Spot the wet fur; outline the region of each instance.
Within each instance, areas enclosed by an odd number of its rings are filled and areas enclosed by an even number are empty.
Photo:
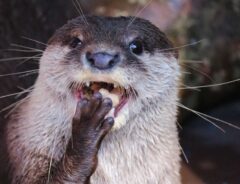
[[[133,87],[138,93],[137,98],[128,104],[129,116],[126,124],[108,134],[104,140],[98,154],[99,161],[96,171],[91,179],[92,183],[97,184],[117,183],[134,184],[160,183],[169,184],[180,184],[180,152],[176,124],[178,93],[178,82],[180,74],[179,66],[173,52],[164,53],[160,50],[172,47],[165,35],[147,21],[137,18],[129,29],[137,32],[138,27],[146,42],[146,52],[141,56],[130,56],[125,47],[119,47],[124,53],[125,59],[117,69],[108,74],[99,72],[94,73],[94,78],[114,80],[124,87]],[[7,137],[9,156],[12,176],[23,176],[28,178],[30,183],[34,183],[44,173],[49,170],[49,164],[52,157],[54,167],[63,157],[72,134],[71,128],[71,121],[75,111],[76,102],[73,96],[68,92],[71,82],[77,79],[81,82],[89,78],[90,67],[83,62],[75,62],[74,53],[67,45],[70,41],[66,35],[79,34],[75,31],[68,31],[75,27],[86,28],[80,17],[69,23],[69,25],[62,28],[50,39],[49,44],[41,59],[39,76],[29,97],[26,101],[13,116],[7,127]],[[93,17],[89,17],[88,22],[93,25],[103,23],[106,28],[102,33],[109,29],[110,23],[115,24],[115,18],[108,19]],[[118,18],[119,27],[125,34],[130,33],[125,29],[132,18]],[[106,35],[116,38],[119,33],[113,31]],[[86,76],[80,79],[75,76]],[[117,41],[109,43],[116,45]],[[66,60],[72,63],[67,65]],[[80,52],[84,52],[83,48]],[[84,35],[80,29],[81,34]]]

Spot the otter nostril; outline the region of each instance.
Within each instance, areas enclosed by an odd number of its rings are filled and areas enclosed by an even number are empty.
[[[87,59],[90,58],[91,54],[90,52],[86,52],[86,57]]]
[[[115,54],[114,56],[114,60],[116,63],[120,61],[120,54]]]
[[[112,60],[111,59],[109,63],[110,67],[113,67],[118,61],[119,63],[120,58],[119,54],[115,54]]]
[[[109,63],[110,67],[113,67],[115,65],[115,61],[113,60],[112,59]]]
[[[115,54],[114,57],[116,59],[118,59],[120,57],[119,54]]]
[[[86,53],[86,58],[88,62],[92,65],[94,65],[94,59],[93,55],[89,52]]]

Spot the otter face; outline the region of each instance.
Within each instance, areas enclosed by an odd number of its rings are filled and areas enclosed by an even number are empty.
[[[104,17],[90,16],[88,17],[79,17],[70,21],[58,30],[49,41],[48,46],[44,53],[40,63],[40,75],[51,89],[64,95],[73,95],[76,101],[84,97],[91,96],[93,92],[100,91],[103,95],[108,96],[113,99],[115,108],[111,112],[115,117],[115,128],[119,128],[127,122],[130,117],[137,113],[136,109],[140,110],[144,101],[147,101],[156,98],[160,98],[164,99],[170,91],[177,88],[177,83],[179,75],[179,69],[174,51],[171,51],[172,45],[163,33],[156,27],[149,22],[140,18],[126,17]],[[133,105],[135,112],[133,112]]]

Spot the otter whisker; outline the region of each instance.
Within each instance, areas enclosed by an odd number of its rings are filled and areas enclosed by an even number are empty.
[[[21,62],[20,60],[20,63],[17,65],[19,66],[23,64],[28,61],[33,61],[31,62],[36,61],[38,63],[39,62],[41,57],[37,58],[32,58],[26,59]]]
[[[179,122],[177,120],[176,122],[177,124],[180,129],[182,130],[183,128]]]
[[[25,89],[21,87],[17,87],[22,90],[23,93],[30,92],[28,93],[32,92],[32,91],[34,87],[35,86],[30,86],[30,87]],[[19,94],[15,97],[17,98],[21,96],[23,94]]]
[[[72,0],[72,2],[75,8],[79,15],[81,15],[81,12],[75,2],[75,0]]]
[[[129,23],[126,28],[127,29],[131,26],[136,19],[142,12],[144,10],[152,3],[152,0],[149,0],[145,5],[144,7],[139,10]]]
[[[12,109],[3,117],[7,118],[10,114],[11,116],[11,113],[15,111],[15,109],[19,106],[29,98],[31,97],[29,95],[20,100],[14,103],[13,103],[6,107],[1,110],[0,113],[10,109]],[[30,87],[26,89],[21,89],[23,90],[22,92],[24,91],[29,92],[29,93],[33,90],[34,86],[30,86]]]
[[[11,104],[7,106],[0,110],[0,114],[1,113],[9,109],[10,109],[20,102],[21,101],[17,101],[17,102]]]
[[[0,110],[0,114],[1,113],[5,111],[15,107],[18,103],[20,103],[23,99],[22,100],[15,102],[7,106]],[[24,98],[30,97],[28,96]]]
[[[179,146],[181,150],[183,156],[187,164],[188,162],[189,164],[189,161],[186,154],[183,149],[180,143],[179,142]]]
[[[1,74],[0,77],[12,76],[16,75],[27,74],[38,73],[36,72],[40,70],[36,69],[35,70],[31,70],[20,72],[5,74]]]
[[[204,88],[208,88],[213,87],[226,85],[231,84],[237,82],[239,82],[240,80],[240,78],[237,79],[221,83],[207,85],[193,86],[189,86],[185,88],[178,88],[181,89],[185,89],[183,90],[188,89],[195,89]]]
[[[27,59],[27,60],[34,59],[40,59],[40,57],[32,56],[34,57],[16,57],[8,58],[0,59],[0,62],[11,61],[15,61]]]
[[[182,70],[181,74],[182,73],[183,74],[187,74],[188,75],[193,74],[191,72]]]
[[[203,75],[209,79],[209,80],[213,81],[212,77],[207,74],[206,73],[199,70],[195,68],[190,66],[183,63],[179,64],[182,65],[184,67],[190,68],[191,69]]]
[[[81,5],[79,1],[77,0],[72,0],[73,3],[79,14],[80,15],[84,16],[83,17],[84,22],[88,25],[88,23],[83,11],[81,7]]]
[[[53,147],[51,151],[51,153],[52,151],[51,156],[49,164],[49,167],[47,179],[47,184],[50,182],[51,172],[52,165],[54,152],[55,152],[56,144],[57,137],[59,133],[57,128],[55,131],[56,132],[54,138],[53,142],[53,146],[51,147]]]
[[[14,96],[21,96],[21,95],[29,92],[31,91],[26,91],[28,90],[19,92],[6,95],[0,96],[0,100],[1,99]]]
[[[0,96],[0,99],[9,97],[14,96],[16,96],[23,93],[21,92],[17,92],[19,93],[14,93],[6,95]]]
[[[22,37],[22,38],[27,40],[32,41],[36,43],[38,43],[42,45],[46,46],[48,45],[44,43],[34,39],[23,36]]]
[[[29,76],[30,75],[38,74],[38,71],[34,72],[30,72],[23,75],[18,76],[20,77],[20,78]]]
[[[4,117],[6,118],[10,116],[15,110],[17,108],[28,99],[30,98],[30,96],[26,96],[26,97],[18,101],[17,102],[10,105],[1,110],[0,113],[5,111],[11,109]],[[31,92],[30,90],[29,93]]]
[[[163,53],[165,53],[165,51],[170,51],[178,50],[184,48],[191,46],[196,45],[204,41],[206,39],[201,39],[201,40],[191,43],[176,47],[163,49],[158,50],[161,52],[164,51]]]
[[[185,106],[181,104],[175,104],[179,107],[182,108],[191,112],[203,119],[210,123],[220,130],[225,133],[225,130],[219,126],[214,122],[210,120],[204,116],[206,114],[203,115],[199,113],[201,112],[196,111]]]
[[[16,49],[4,49],[0,51],[10,51],[19,52],[32,53],[40,52],[43,53],[43,51],[38,51],[30,50]]]
[[[184,87],[182,87],[176,88],[181,90],[184,89],[186,90],[187,89],[200,92],[201,90],[197,88],[193,89],[189,89],[188,87],[190,86],[183,84],[180,85]]]
[[[240,127],[231,123],[228,122],[212,116],[205,114],[195,110],[191,109],[187,107],[182,104],[178,103],[177,106],[192,112],[197,115],[209,122],[213,122],[212,123],[214,122],[209,119],[211,119],[217,122],[219,122],[223,124],[227,125],[233,128],[240,130]],[[220,129],[223,130],[225,132],[222,128]],[[215,122],[214,125],[216,125]]]
[[[30,47],[17,44],[13,44],[15,43],[11,44],[11,46],[25,49],[30,50],[38,51],[43,52],[43,50],[35,48]]]

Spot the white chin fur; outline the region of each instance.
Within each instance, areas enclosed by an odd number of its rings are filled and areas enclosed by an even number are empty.
[[[127,122],[127,121],[129,118],[129,112],[128,103],[126,103],[122,109],[121,109],[116,118],[114,118],[114,126],[112,127],[112,131],[115,130],[117,130],[124,126]],[[108,117],[114,117],[114,110],[115,110],[113,107],[112,110],[105,116]]]
[[[113,125],[113,130],[119,129],[126,124],[128,119],[129,119],[129,112],[128,103],[124,105],[124,106],[118,114],[116,118],[115,117],[114,127]]]

